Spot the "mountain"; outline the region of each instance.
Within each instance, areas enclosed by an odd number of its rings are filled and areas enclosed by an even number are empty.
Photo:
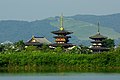
[[[57,29],[58,28],[52,27],[49,23],[49,21],[45,20],[34,21],[30,22],[26,21],[20,21],[12,20],[9,20],[5,21],[0,21],[0,42],[3,42],[7,40],[14,42],[19,40],[23,40],[26,41],[32,37],[32,35],[39,36],[44,36],[50,39],[52,39],[52,34],[50,32]]]
[[[100,22],[100,25],[103,26],[107,27],[112,28],[118,32],[120,32],[120,13],[116,13],[118,14],[104,15],[99,16],[93,15],[77,15],[69,17],[79,21],[82,21],[94,24],[97,24],[97,22]]]
[[[90,45],[89,37],[97,33],[97,25],[96,25],[99,20],[100,24],[100,30],[101,34],[109,37],[110,38],[115,39],[117,44],[119,44],[120,40],[120,22],[120,14],[113,14],[111,15],[96,16],[94,15],[79,15],[64,17],[64,26],[66,30],[74,32],[74,33],[70,35],[73,37],[69,40],[73,43],[80,44]],[[49,40],[52,42],[54,42],[53,36],[55,36],[50,32],[53,31],[58,30],[59,26],[59,18],[57,15],[56,17],[52,17],[42,20],[31,21],[31,22],[26,21],[10,20],[6,20],[0,21],[0,42],[3,42],[8,40],[14,42],[20,40],[22,40],[26,41],[31,38],[32,35],[39,36],[44,36]]]
[[[98,26],[94,24],[82,21],[76,20],[72,18],[65,18],[64,21],[64,26],[66,30],[73,31],[75,36],[79,39],[82,40],[89,40],[89,38],[92,34],[93,35],[97,33]],[[100,26],[100,30],[101,34],[102,34],[109,37],[110,38],[114,39],[118,39],[120,37],[120,33],[114,30],[113,28],[104,26]],[[59,18],[55,18],[57,19],[53,18],[54,21],[50,22],[51,25],[55,27],[58,27],[59,25],[59,20],[58,22]]]

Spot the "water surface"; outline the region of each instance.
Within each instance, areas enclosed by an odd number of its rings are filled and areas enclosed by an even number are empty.
[[[26,73],[28,74],[0,74],[0,80],[120,80],[120,74],[114,73],[46,73],[48,74],[44,73],[45,74],[41,73],[43,74],[38,73],[40,74],[36,74],[32,73],[34,74],[30,74]]]

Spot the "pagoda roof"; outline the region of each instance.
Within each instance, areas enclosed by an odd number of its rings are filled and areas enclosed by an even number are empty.
[[[88,38],[95,39],[106,39],[107,37],[102,35],[99,33],[98,33]]]
[[[53,34],[72,34],[74,32],[70,32],[65,30],[58,30],[56,31],[52,31]]]

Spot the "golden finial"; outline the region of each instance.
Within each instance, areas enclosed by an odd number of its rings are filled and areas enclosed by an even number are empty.
[[[63,30],[65,29],[62,27],[60,27],[61,32]]]
[[[32,35],[32,38],[34,38],[34,35]]]
[[[63,12],[60,17],[60,30],[64,30],[63,25]]]

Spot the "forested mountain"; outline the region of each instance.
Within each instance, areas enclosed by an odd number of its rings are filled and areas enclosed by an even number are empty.
[[[100,30],[101,34],[110,37],[108,38],[116,39],[117,42],[115,43],[119,43],[120,40],[118,40],[120,37],[120,14],[114,14],[110,15],[97,16],[93,15],[80,15],[70,16],[64,17],[64,25],[65,29],[69,31],[73,31],[74,32],[71,36],[73,37],[69,40],[73,43],[84,44],[87,43],[86,44],[91,43],[89,42],[86,43],[86,41],[90,40],[89,37],[89,36],[93,35],[97,33],[97,22],[100,22]],[[44,36],[49,40],[52,42],[54,42],[53,36],[54,36],[51,32],[51,31],[58,30],[59,26],[59,18],[57,15],[56,17],[52,17],[42,20],[38,20],[29,22],[27,21],[9,20],[1,20],[0,23],[0,42],[9,41],[16,42],[14,41],[22,40],[26,41],[31,38],[32,35],[39,36]]]
[[[95,23],[100,22],[101,26],[105,26],[111,28],[112,28],[118,32],[120,32],[120,13],[116,13],[118,14],[104,15],[100,16],[92,15],[77,15],[70,17],[76,20],[88,22],[93,24],[97,24]]]

